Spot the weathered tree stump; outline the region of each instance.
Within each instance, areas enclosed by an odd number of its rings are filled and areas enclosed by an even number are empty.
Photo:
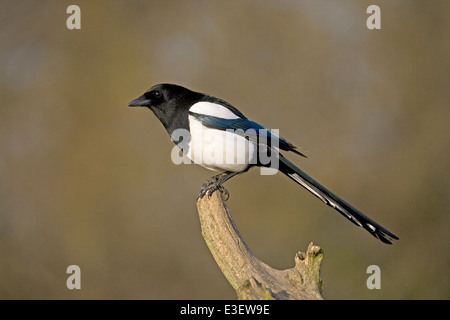
[[[210,197],[206,196],[197,200],[197,205],[203,237],[216,262],[231,285],[236,291],[238,299],[264,299],[287,300],[302,300],[323,299],[321,292],[322,283],[320,268],[323,252],[321,248],[311,242],[305,254],[298,251],[294,258],[295,264],[293,268],[285,270],[275,270],[255,257],[243,240],[226,206],[221,192],[216,191]]]

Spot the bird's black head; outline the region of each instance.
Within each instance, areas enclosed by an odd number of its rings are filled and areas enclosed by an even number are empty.
[[[176,85],[172,84],[157,84],[149,89],[142,95],[129,103],[128,106],[133,107],[138,106],[147,107],[153,110],[153,108],[157,108],[161,109],[165,107],[166,104],[172,100],[176,100],[193,92],[181,86]]]
[[[176,123],[181,114],[187,113],[189,108],[201,94],[180,86],[172,84],[158,84],[148,89],[144,94],[130,102],[127,106],[134,107],[138,106],[147,107],[153,111],[154,113],[168,130],[172,125],[175,120]]]

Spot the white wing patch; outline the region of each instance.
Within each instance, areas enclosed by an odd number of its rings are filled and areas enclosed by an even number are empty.
[[[235,114],[230,110],[224,106],[215,103],[203,101],[202,102],[198,102],[191,106],[192,107],[188,110],[195,113],[227,119],[236,119],[241,118]]]

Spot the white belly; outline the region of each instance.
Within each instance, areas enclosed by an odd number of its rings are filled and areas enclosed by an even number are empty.
[[[246,170],[250,164],[256,164],[256,148],[255,144],[243,137],[232,132],[213,129],[203,126],[202,123],[190,115],[189,120],[191,139],[188,145],[188,151],[187,156],[195,163],[203,166],[211,170],[220,171],[242,172]]]

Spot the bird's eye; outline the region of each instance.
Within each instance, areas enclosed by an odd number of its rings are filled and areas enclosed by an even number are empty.
[[[148,91],[144,93],[144,96],[146,99],[155,100],[162,98],[163,96],[162,92],[158,90],[153,90],[155,91]]]

